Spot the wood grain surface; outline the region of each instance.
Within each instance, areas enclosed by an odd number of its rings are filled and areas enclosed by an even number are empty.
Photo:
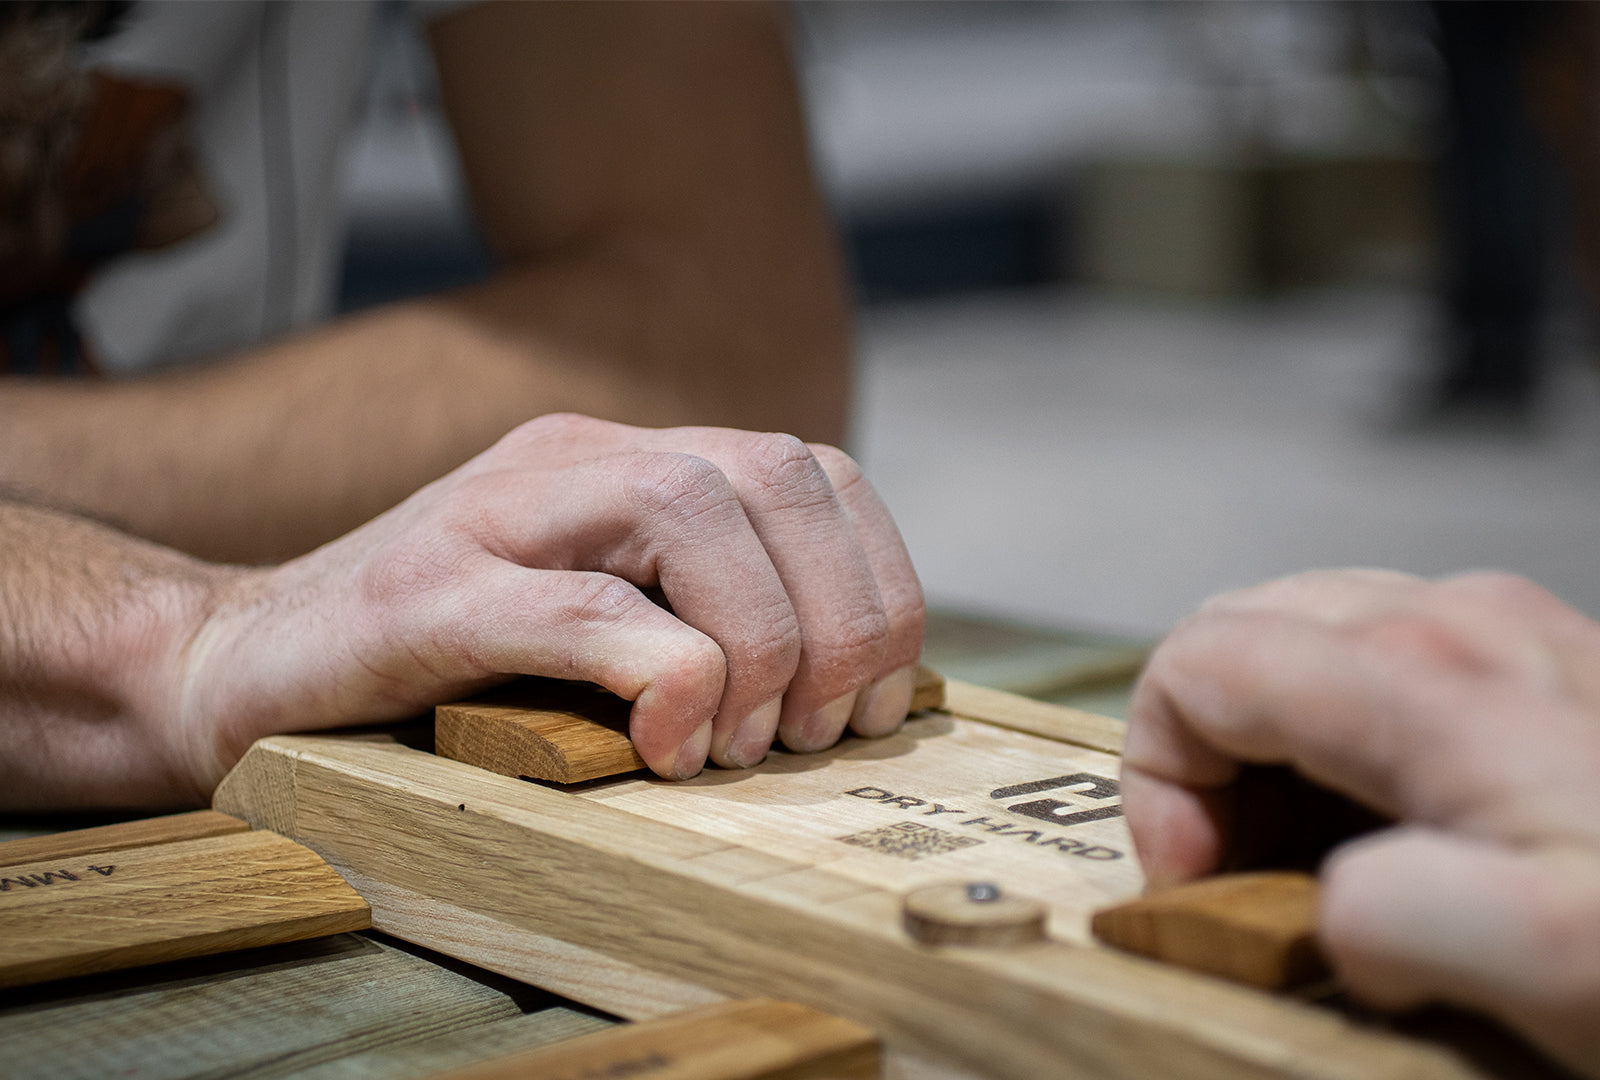
[[[376,926],[445,952],[552,986],[590,1005],[635,1017],[672,1008],[672,998],[772,996],[829,1010],[878,1031],[889,1050],[983,1077],[1297,1078],[1387,1080],[1485,1076],[1473,1062],[1443,1047],[1352,1021],[1315,1004],[1266,994],[1088,944],[1090,912],[1142,891],[1115,806],[1114,756],[937,713],[884,740],[853,740],[817,755],[776,754],[754,770],[709,773],[678,785],[631,776],[570,791],[515,781],[417,751],[313,737],[277,737],[258,742],[218,791],[217,808],[284,829],[320,851],[370,897]],[[902,898],[909,889],[977,876],[1048,903],[1050,940],[1016,947],[926,946],[911,940],[902,926]],[[625,994],[613,997],[620,971],[636,976]],[[260,808],[251,804],[265,777],[275,778]]]
[[[248,831],[149,846],[77,855],[0,867],[0,988],[366,928],[371,923],[368,905],[321,858],[301,845],[272,833]]]
[[[1104,942],[1135,953],[1265,989],[1282,990],[1328,976],[1328,969],[1315,941],[1318,889],[1315,877],[1299,872],[1260,872],[1223,875],[1152,893],[1131,902],[1095,913],[1091,924],[1095,936]]]
[[[630,1080],[871,1080],[881,1075],[879,1043],[870,1029],[801,1005],[760,999],[721,1003],[638,1024],[621,1025],[507,1058],[441,1074],[435,1080],[521,1080],[531,1077],[565,1080],[618,1077]]]
[[[593,684],[542,678],[524,678],[467,701],[439,705],[435,711],[435,753],[502,775],[571,784],[639,771],[647,766],[634,749],[627,733],[631,703]],[[911,704],[914,711],[936,708],[944,702],[944,680],[935,672],[920,666]]]
[[[439,755],[471,764],[498,774],[570,784],[647,768],[626,734],[631,703],[589,683],[530,678],[517,681],[466,702],[441,705],[435,711],[435,750]]]
[[[211,810],[201,810],[0,842],[0,867],[45,860],[69,859],[79,856],[247,831],[251,826],[239,819]]]

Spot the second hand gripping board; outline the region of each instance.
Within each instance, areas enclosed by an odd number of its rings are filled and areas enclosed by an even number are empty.
[[[772,754],[754,770],[707,772],[676,784],[639,773],[567,785],[521,780],[389,742],[331,737],[274,737],[258,742],[217,790],[216,807],[315,848],[370,902],[375,928],[631,1019],[646,1019],[729,998],[770,996],[827,1010],[877,1030],[900,1077],[1462,1078],[1495,1075],[1445,1047],[1354,1021],[1320,1005],[1240,987],[1104,948],[1089,933],[1094,912],[1138,897],[1144,885],[1119,808],[1120,722],[951,681],[942,706],[916,715],[893,737],[848,741],[817,755]]]

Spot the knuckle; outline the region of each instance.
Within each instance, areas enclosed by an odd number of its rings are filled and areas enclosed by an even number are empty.
[[[1536,583],[1521,576],[1501,571],[1474,571],[1445,579],[1438,588],[1441,595],[1469,593],[1483,597],[1495,604],[1515,611],[1539,612],[1562,604],[1551,593]]]
[[[720,696],[726,682],[728,663],[723,651],[711,638],[699,633],[682,634],[671,648],[670,663],[664,664],[659,682],[664,692],[689,697],[708,698],[714,701]]]
[[[844,689],[863,683],[878,674],[888,653],[889,641],[889,620],[881,608],[872,608],[840,619],[832,629],[825,646],[812,652],[811,669],[813,676],[824,684]]]
[[[489,462],[499,465],[506,461],[531,462],[572,455],[592,456],[596,449],[607,445],[615,440],[614,430],[620,427],[605,421],[573,413],[550,413],[522,422],[503,435],[485,455]]]
[[[762,434],[751,437],[740,449],[738,456],[740,470],[784,505],[813,505],[831,500],[833,492],[827,473],[806,444],[790,434]]]
[[[1487,660],[1451,627],[1424,613],[1409,611],[1390,611],[1368,618],[1352,628],[1359,643],[1381,663],[1420,664],[1430,669],[1448,672],[1484,672],[1490,666]]]
[[[517,446],[537,445],[549,442],[566,442],[579,438],[593,430],[597,422],[588,417],[572,413],[549,413],[521,423],[504,437],[503,441]]]
[[[898,600],[890,605],[887,614],[891,641],[900,642],[900,655],[892,659],[912,662],[920,656],[926,632],[926,603],[919,588],[911,591],[908,599]]]
[[[862,481],[865,475],[858,463],[850,456],[838,448],[827,444],[812,444],[807,448],[826,473],[836,491],[843,491]]]
[[[747,635],[741,640],[728,640],[723,644],[729,666],[739,670],[765,670],[773,672],[782,683],[787,683],[798,665],[802,649],[802,636],[798,618],[792,606],[786,600],[773,603],[758,622],[761,630]]]
[[[684,520],[691,520],[736,504],[737,500],[727,479],[713,463],[696,455],[676,453],[654,453],[633,456],[625,461],[623,479],[629,499],[648,516]]]
[[[567,618],[581,624],[597,624],[612,623],[625,619],[635,612],[641,603],[649,603],[635,587],[622,579],[603,574],[584,574],[565,604]]]
[[[526,478],[513,470],[496,468],[479,471],[453,479],[448,501],[441,509],[433,534],[438,543],[457,543],[470,547],[502,551],[512,544],[509,531],[515,518],[510,509],[527,496]]]
[[[891,587],[880,586],[880,593],[891,633],[913,633],[920,639],[925,627],[927,614],[926,599],[918,579],[913,575],[906,581]]]

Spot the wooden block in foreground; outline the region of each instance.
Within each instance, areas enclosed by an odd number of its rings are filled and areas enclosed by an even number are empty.
[[[507,776],[574,783],[646,768],[626,734],[631,703],[593,684],[533,678],[516,681],[472,700],[438,706],[435,712],[435,753]]]
[[[509,1057],[438,1075],[432,1080],[521,1080],[529,1077],[570,1078],[625,1078],[635,1080],[871,1080],[880,1076],[880,1050],[876,1037],[865,1027],[800,1005],[767,1000],[720,1003],[642,1023],[622,1025]]]
[[[647,767],[626,735],[631,703],[593,684],[534,678],[519,680],[474,699],[438,706],[435,713],[435,751],[441,756],[471,764],[499,774],[569,784],[633,772]],[[944,679],[927,668],[919,668],[912,704],[913,711],[939,707],[944,701]]]
[[[367,903],[313,851],[273,833],[248,831],[142,847],[79,854],[0,867],[0,988],[363,929],[371,924]]]
[[[1316,879],[1306,873],[1264,872],[1223,875],[1152,893],[1137,900],[1095,913],[1091,929],[1100,940],[1124,950],[1271,991],[1285,989],[1327,976],[1328,968],[1314,941],[1318,896]]]
[[[202,810],[14,840],[0,843],[0,867],[45,860],[65,859],[85,855],[248,831],[251,826],[237,818],[211,810]]]

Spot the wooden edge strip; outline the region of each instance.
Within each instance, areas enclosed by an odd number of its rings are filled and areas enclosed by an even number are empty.
[[[1036,701],[1003,691],[979,686],[956,679],[945,679],[943,710],[960,717],[1121,756],[1126,726],[1124,721],[1073,708]]]
[[[435,753],[503,775],[572,784],[636,771],[647,767],[626,734],[630,703],[592,686],[545,679],[525,679],[477,699],[441,705],[435,709]],[[945,681],[935,672],[919,665],[911,705],[912,711],[939,708],[944,702]]]
[[[1302,872],[1275,871],[1221,875],[1149,894],[1131,902],[1097,912],[1091,922],[1092,933],[1103,942],[1126,951],[1266,990],[1286,990],[1327,977],[1328,968],[1315,940],[1319,896],[1316,878]]]
[[[435,752],[442,756],[504,775],[570,784],[634,771],[647,767],[624,732],[581,713],[555,709],[490,707],[462,704],[437,708],[435,724]]]
[[[630,1080],[823,1080],[867,1080],[881,1076],[881,1050],[874,1032],[858,1024],[799,1004],[761,999],[720,1003],[649,1021],[622,1025],[496,1060],[437,1075],[432,1080],[522,1080],[527,1077],[574,1078],[626,1077]]]
[[[238,818],[213,810],[201,810],[33,837],[27,837],[0,843],[0,867],[42,861],[72,858],[82,855],[116,851],[249,831],[251,826]]]

